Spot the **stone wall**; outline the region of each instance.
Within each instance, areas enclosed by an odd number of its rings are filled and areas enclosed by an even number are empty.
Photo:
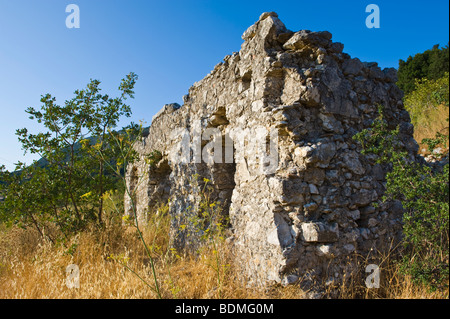
[[[198,190],[192,180],[193,175],[207,178],[214,186],[213,199],[221,202],[230,220],[235,256],[250,284],[262,285],[270,281],[291,282],[299,278],[318,278],[329,281],[341,280],[346,268],[345,259],[356,254],[367,257],[371,251],[384,249],[397,241],[400,233],[402,208],[398,202],[379,204],[384,191],[386,168],[375,163],[375,158],[361,155],[359,147],[351,138],[354,134],[369,126],[377,116],[378,105],[382,105],[391,129],[400,125],[401,139],[414,158],[418,147],[412,136],[413,127],[401,101],[402,93],[395,84],[396,69],[380,69],[375,62],[365,63],[343,52],[343,44],[332,41],[330,32],[289,31],[275,13],[265,13],[243,35],[244,42],[239,52],[225,57],[204,79],[194,84],[184,98],[184,105],[167,104],[153,119],[148,135],[136,146],[143,158],[154,150],[160,151],[164,157],[156,167],[149,167],[143,159],[128,168],[129,187],[138,188],[136,195],[138,214],[143,220],[156,203],[169,201],[172,218],[172,237],[175,246],[181,249],[196,246],[196,236],[185,236],[189,230],[180,230],[180,225],[189,224],[189,216],[194,214],[199,198]],[[209,149],[210,155],[215,153],[224,159],[222,163],[199,160],[199,150],[208,146],[200,134],[208,129],[221,133],[223,145],[232,140],[231,154],[229,147],[219,154],[217,149]],[[130,212],[130,200],[126,197],[126,210]],[[275,150],[269,145],[276,138]],[[266,143],[252,143],[252,138]]]

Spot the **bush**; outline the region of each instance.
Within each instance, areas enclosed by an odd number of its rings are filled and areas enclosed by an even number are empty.
[[[77,232],[93,222],[103,226],[104,196],[106,192],[116,189],[128,162],[118,160],[122,155],[120,148],[133,141],[138,131],[137,125],[132,124],[118,132],[112,130],[117,127],[120,118],[131,116],[131,107],[125,103],[128,98],[134,98],[133,91],[137,76],[131,72],[121,82],[119,87],[120,95],[115,98],[100,94],[100,81],[92,79],[85,89],[75,91],[75,97],[65,101],[63,105],[57,105],[55,98],[48,94],[42,96],[40,109],[28,108],[26,112],[46,129],[34,135],[25,128],[16,131],[24,151],[42,156],[40,160],[29,166],[19,163],[15,172],[10,173],[0,166],[0,222],[17,225],[23,227],[34,226],[44,237],[44,223],[55,223],[66,237],[70,232]]]
[[[379,163],[390,163],[391,170],[386,177],[387,182],[384,200],[400,200],[405,210],[403,218],[404,245],[405,249],[401,267],[404,272],[412,276],[414,282],[421,282],[434,289],[441,288],[448,288],[449,271],[448,267],[449,257],[449,168],[447,163],[442,169],[434,169],[429,165],[413,161],[403,148],[398,135],[398,129],[389,131],[381,110],[380,117],[374,121],[372,127],[355,135],[354,139],[362,143],[362,154],[377,154]],[[442,134],[439,139],[442,143]]]
[[[445,72],[449,73],[449,49],[448,45],[439,49],[439,45],[435,45],[432,49],[417,54],[413,57],[410,55],[406,61],[399,60],[398,79],[397,85],[403,90],[406,95],[410,93],[416,89],[416,80],[424,79],[425,78],[431,80],[436,80],[444,76]]]

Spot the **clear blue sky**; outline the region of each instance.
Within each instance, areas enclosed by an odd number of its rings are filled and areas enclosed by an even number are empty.
[[[192,84],[207,75],[226,55],[239,50],[242,43],[241,34],[257,20],[262,12],[275,11],[290,31],[305,29],[316,31],[327,30],[333,34],[333,40],[345,43],[344,51],[364,61],[377,61],[381,67],[398,67],[398,60],[430,48],[435,44],[446,45],[449,40],[449,4],[447,0],[410,1],[361,0],[345,1],[325,0],[319,1],[303,0],[287,1],[205,0],[201,1],[99,0],[0,0],[0,163],[11,169],[18,160],[30,163],[34,156],[24,156],[15,134],[16,129],[26,127],[34,133],[41,129],[30,120],[24,110],[30,106],[38,107],[41,94],[50,93],[61,103],[72,96],[74,90],[85,86],[91,78],[101,80],[104,92],[113,93],[124,76],[133,70],[139,77],[136,89],[136,98],[131,102],[134,121],[144,120],[149,124],[153,115],[166,103],[177,102],[181,104],[182,98]],[[365,26],[366,6],[373,3],[380,7],[381,29],[369,29]],[[66,6],[72,3],[79,5],[81,22],[79,29],[66,29]]]

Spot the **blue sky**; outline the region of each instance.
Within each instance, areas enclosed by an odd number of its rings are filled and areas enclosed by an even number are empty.
[[[362,0],[342,1],[329,0],[315,1],[267,1],[205,0],[201,1],[97,0],[0,0],[0,163],[11,169],[18,160],[29,163],[37,157],[25,156],[15,134],[16,129],[26,127],[34,133],[42,129],[29,119],[24,110],[30,106],[38,108],[41,94],[50,93],[61,103],[70,98],[75,89],[82,88],[92,79],[101,80],[104,92],[115,93],[121,79],[132,70],[140,76],[136,88],[136,98],[132,102],[133,116],[120,124],[142,120],[149,124],[153,115],[166,103],[181,102],[191,85],[205,76],[227,55],[240,50],[242,33],[257,20],[262,12],[276,11],[289,30],[331,31],[334,40],[345,44],[345,52],[364,61],[377,61],[381,67],[398,67],[398,60],[430,48],[435,44],[446,45],[449,40],[449,4],[447,0],[409,1]],[[381,28],[369,30],[365,24],[366,16],[365,7],[372,2],[380,7]],[[73,3],[80,7],[80,29],[66,29],[66,6]]]

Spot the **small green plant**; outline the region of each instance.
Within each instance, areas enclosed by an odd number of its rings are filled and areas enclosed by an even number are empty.
[[[448,135],[437,132],[435,138],[429,138],[423,139],[422,143],[426,145],[427,145],[428,149],[432,152],[440,146],[441,146],[446,149],[448,148]],[[439,158],[440,157],[442,157],[446,154],[440,154]]]
[[[78,243],[73,243],[73,244],[69,246],[70,247],[66,250],[65,254],[67,255],[74,256],[74,255],[76,252],[78,247]]]
[[[207,262],[207,265],[213,269],[216,275],[218,288],[219,298],[221,297],[223,283],[223,279],[229,266],[224,261],[220,250],[223,245],[225,233],[229,222],[227,217],[223,215],[222,203],[212,200],[212,194],[214,189],[209,179],[203,177],[203,187],[199,182],[199,175],[195,174],[191,180],[191,184],[197,191],[198,201],[193,214],[189,214],[188,223],[193,230],[200,242],[198,253],[207,252],[212,253],[213,263]],[[181,225],[180,230],[184,231],[188,225]]]
[[[153,168],[160,162],[163,157],[161,152],[157,150],[153,150],[147,157],[147,162],[150,167]]]
[[[134,274],[150,288],[154,291],[159,299],[162,299],[162,296],[159,282],[156,270],[155,261],[153,254],[158,249],[154,242],[152,245],[148,245],[144,238],[139,221],[137,213],[136,198],[137,187],[130,189],[130,185],[127,185],[126,177],[121,173],[126,170],[129,164],[133,163],[138,159],[138,155],[134,147],[135,143],[139,140],[142,135],[142,123],[137,131],[135,127],[133,127],[125,131],[126,135],[121,135],[117,133],[110,131],[114,144],[114,148],[117,148],[118,159],[114,168],[112,163],[109,161],[107,156],[101,148],[96,148],[96,153],[94,156],[103,160],[104,165],[112,170],[121,181],[125,190],[125,194],[130,198],[131,208],[131,215],[127,216],[124,216],[123,221],[129,225],[135,227],[138,236],[144,247],[146,254],[149,259],[154,283],[154,286],[151,285],[119,258],[111,258],[119,262]],[[137,176],[138,182],[139,183],[143,180],[142,176]]]

